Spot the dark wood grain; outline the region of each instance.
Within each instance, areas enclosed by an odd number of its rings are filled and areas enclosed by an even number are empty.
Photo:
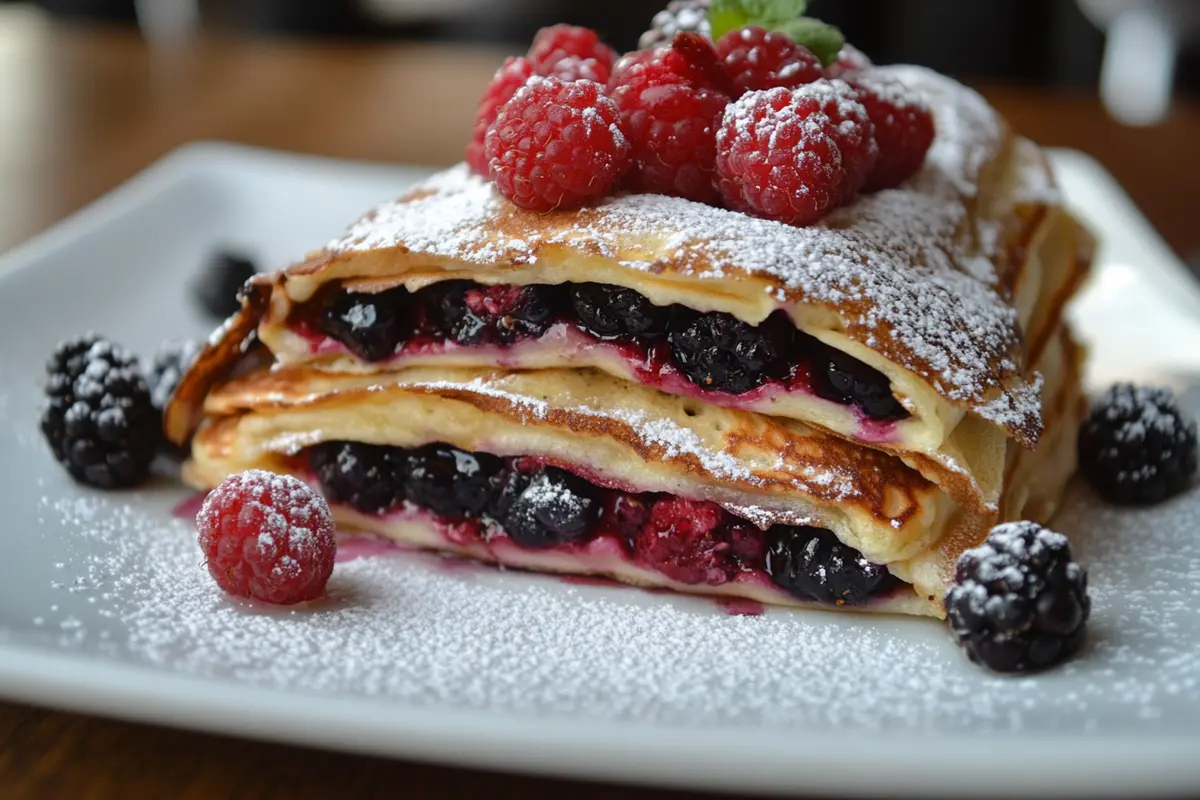
[[[439,165],[460,159],[476,99],[502,52],[441,46],[348,45],[203,39],[165,52],[152,52],[132,33],[120,30],[85,30],[52,24],[32,12],[0,8],[0,250],[8,248],[112,188],[176,146],[195,139],[221,139],[340,157]],[[0,703],[0,796],[47,798],[211,797],[298,798],[333,796],[437,798],[520,796],[620,797],[641,800],[684,795],[508,776],[345,755],[175,731]],[[1200,189],[1200,108],[1181,103],[1168,123],[1152,129],[1127,129],[1107,119],[1095,96],[1006,87],[983,87],[983,91],[1023,132],[1044,143],[1089,151],[1115,175],[1179,254],[1200,253],[1197,195]]]

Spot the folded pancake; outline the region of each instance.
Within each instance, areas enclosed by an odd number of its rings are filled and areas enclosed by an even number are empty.
[[[864,196],[812,227],[797,228],[657,194],[617,196],[582,210],[539,214],[515,208],[462,166],[436,176],[399,200],[382,204],[309,260],[251,284],[244,310],[189,381],[209,380],[254,335],[280,365],[369,374],[414,368],[544,370],[587,368],[713,406],[771,414],[897,455],[972,511],[985,514],[998,509],[1009,438],[1031,448],[1042,434],[1038,377],[1028,366],[1058,323],[1063,304],[1082,280],[1090,260],[1091,239],[1063,209],[1044,158],[1036,146],[1013,135],[999,116],[975,92],[925,69],[886,68],[924,95],[935,110],[938,134],[923,171],[903,188]],[[194,403],[167,422],[175,440],[185,439],[200,415]],[[182,393],[199,399],[205,387],[189,386]]]
[[[1073,466],[1068,445],[1080,414],[1079,353],[1062,326],[1048,339],[1040,365],[1046,376],[1047,440],[1031,453],[1011,443],[1007,459],[1009,476],[1000,509],[984,516],[965,512],[947,493],[893,456],[824,434],[798,421],[703,404],[618,379],[598,370],[546,370],[524,373],[414,367],[381,374],[338,373],[301,366],[261,367],[218,385],[206,396],[184,476],[197,487],[213,487],[231,473],[253,468],[296,474],[338,499],[320,465],[346,441],[367,446],[336,458],[369,458],[380,466],[371,480],[390,483],[395,497],[372,514],[334,501],[334,515],[346,525],[415,545],[527,569],[605,576],[629,583],[790,605],[820,603],[868,610],[940,616],[942,594],[958,553],[977,543],[996,520],[1051,510]],[[430,451],[448,444],[470,465],[470,481],[430,498],[411,487],[432,472]],[[816,585],[778,582],[784,543],[800,541],[835,573],[815,572]],[[569,538],[529,539],[527,520],[561,520],[564,514],[587,522]]]

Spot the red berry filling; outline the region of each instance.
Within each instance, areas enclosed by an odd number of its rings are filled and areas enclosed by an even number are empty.
[[[634,368],[640,382],[680,394],[690,385],[697,395],[718,402],[766,387],[808,392],[840,404],[854,406],[870,421],[889,422],[909,416],[894,396],[884,374],[796,329],[782,310],[755,327],[721,312],[699,313],[678,304],[661,308],[631,289],[600,284],[514,285],[483,286],[469,281],[443,281],[410,294],[403,286],[376,294],[350,293],[335,286],[298,309],[291,328],[311,341],[315,350],[326,350],[334,341],[367,361],[382,362],[452,346],[507,346],[540,338],[557,324],[596,343],[603,342],[616,348]]]
[[[740,580],[768,580],[795,597],[827,603],[858,603],[894,590],[896,582],[887,571],[836,540],[828,530],[807,527],[775,526],[765,532],[712,503],[658,493],[640,493],[602,486],[571,471],[531,458],[498,458],[489,454],[464,452],[446,444],[431,444],[414,450],[346,442],[329,442],[308,450],[308,464],[327,495],[369,514],[405,513],[405,505],[433,516],[448,539],[456,544],[495,547],[506,540],[526,550],[580,552],[599,540],[608,540],[627,563],[659,572],[680,584],[716,586]],[[366,508],[349,498],[372,498]],[[400,465],[395,469],[379,469],[379,464]]]

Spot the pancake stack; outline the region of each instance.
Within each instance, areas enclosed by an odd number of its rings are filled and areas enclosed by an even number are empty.
[[[191,447],[184,478],[204,489],[250,467],[294,474],[325,492],[341,525],[415,545],[529,570],[604,576],[632,584],[784,604],[944,616],[942,600],[958,557],[1001,520],[1048,518],[1074,469],[1074,436],[1084,409],[1080,351],[1062,311],[1088,272],[1093,240],[1064,209],[1042,152],[1012,132],[980,96],[947,78],[913,66],[881,69],[919,91],[934,110],[938,135],[921,172],[901,188],[863,196],[810,227],[796,227],[656,194],[617,195],[588,208],[539,214],[514,207],[463,165],[434,176],[400,199],[380,205],[306,261],[248,283],[241,310],[218,332],[176,390],[165,419],[169,439]]]

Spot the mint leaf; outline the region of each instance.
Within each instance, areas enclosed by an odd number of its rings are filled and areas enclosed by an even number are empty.
[[[836,27],[810,17],[801,17],[777,25],[772,28],[784,33],[801,45],[809,49],[820,59],[823,66],[827,67],[835,62],[845,43],[845,39],[841,31]]]
[[[727,32],[743,27],[749,23],[749,14],[743,5],[742,0],[712,0],[707,11],[707,17],[711,30],[711,36],[715,42]]]
[[[805,12],[808,0],[712,0],[707,13],[707,17],[710,25],[712,38],[716,40],[729,31],[750,25],[758,25],[768,30],[775,29],[780,25],[793,22]]]

